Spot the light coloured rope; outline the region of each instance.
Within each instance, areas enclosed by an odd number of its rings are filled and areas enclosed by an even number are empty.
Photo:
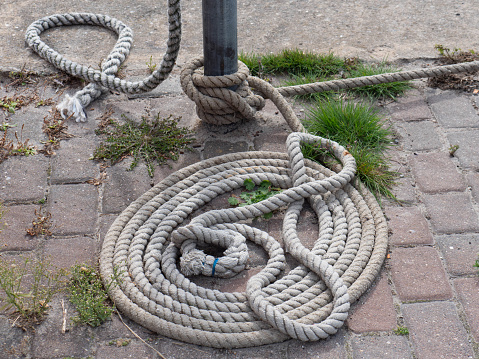
[[[251,99],[254,95],[250,92],[246,94],[236,91],[225,85],[219,85],[226,77],[217,77],[203,76],[202,71],[203,61],[201,57],[189,62],[182,71],[181,78],[182,88],[189,98],[196,103],[198,115],[203,121],[217,125],[226,123],[236,122],[243,119],[249,120],[254,118],[256,111],[262,108],[259,101],[251,104]],[[460,73],[479,71],[479,61],[470,62],[430,68],[360,77],[283,87],[279,87],[275,96],[290,96],[303,95],[328,91],[336,91],[386,83],[406,81],[417,79]],[[229,80],[233,83],[251,87],[259,93],[263,93],[265,89],[264,81],[244,73],[245,65],[239,61],[240,70],[236,73],[227,76]],[[228,113],[228,121],[222,118],[223,113]],[[299,127],[292,130],[300,131]]]
[[[355,300],[368,288],[380,269],[387,247],[387,230],[384,217],[373,196],[366,191],[358,192],[350,183],[354,177],[355,161],[341,146],[326,140],[302,133],[293,133],[288,138],[288,153],[254,152],[225,155],[189,166],[171,175],[130,205],[115,221],[104,240],[100,264],[101,276],[108,281],[116,270],[122,274],[120,285],[112,288],[109,293],[120,310],[142,325],[160,334],[191,343],[221,348],[247,347],[278,342],[292,337],[301,340],[318,340],[333,334],[343,325],[351,302]],[[239,259],[246,250],[240,244],[250,240],[264,247],[270,258],[266,266],[248,281],[245,293],[226,293],[197,286],[182,274],[177,265],[178,257],[197,256],[199,244],[209,244],[225,248],[225,254],[219,258],[215,276],[230,277],[236,266],[245,266]],[[192,213],[218,196],[241,187],[246,177],[258,184],[265,179],[286,190],[266,201],[244,207],[209,211],[188,221]],[[285,260],[283,249],[278,242],[267,234],[241,222],[289,205],[283,227],[285,249],[301,264],[284,276]],[[302,245],[297,233],[299,214],[305,198],[309,200],[319,219],[319,236],[314,248],[309,250]],[[315,141],[323,148],[331,150],[343,161],[344,167],[340,173],[334,173],[313,162],[302,159],[299,143]],[[212,275],[213,257],[204,254],[196,264],[203,275]]]
[[[375,199],[354,177],[355,166],[353,157],[336,143],[303,133],[304,128],[283,96],[289,96],[342,89],[478,70],[479,61],[428,69],[278,88],[250,74],[241,62],[237,74],[208,78],[202,74],[202,61],[200,57],[186,65],[180,77],[184,92],[197,104],[197,113],[203,120],[216,124],[232,123],[241,119],[251,120],[264,105],[264,98],[272,100],[294,132],[288,138],[288,153],[254,152],[225,155],[189,166],[171,175],[131,204],[115,221],[106,235],[100,258],[101,275],[106,284],[115,276],[119,276],[119,285],[109,287],[109,293],[119,309],[135,321],[160,334],[187,342],[221,348],[238,348],[273,343],[292,338],[306,341],[323,339],[337,332],[346,319],[350,305],[362,295],[375,279],[383,263],[387,248],[387,228],[385,219]],[[77,121],[84,120],[83,109],[106,88],[132,93],[151,90],[168,76],[178,53],[181,30],[179,1],[169,0],[169,47],[159,70],[143,81],[132,83],[113,76],[128,54],[131,44],[131,30],[119,21],[103,15],[85,14],[68,14],[46,17],[32,24],[27,31],[26,42],[43,57],[62,70],[92,82],[63,105],[64,115],[75,112]],[[115,31],[119,37],[114,49],[99,71],[68,61],[41,41],[39,35],[48,28],[74,24],[100,25]],[[196,285],[184,275],[198,275],[230,278],[245,270],[248,263],[247,239],[263,247],[270,257],[266,266],[248,280],[245,292],[221,292]],[[265,179],[285,191],[265,201],[244,207],[210,211],[194,218],[194,212],[218,196],[240,188],[247,177],[258,184]],[[286,208],[283,225],[283,246],[266,233],[247,225],[248,220],[281,208]],[[306,199],[318,216],[318,238],[312,249],[306,249],[299,238],[297,226]],[[343,165],[338,174],[303,158],[299,145],[314,142],[340,159]],[[214,245],[225,249],[221,257],[216,258],[203,252],[200,245]],[[300,264],[285,274],[285,250]]]
[[[100,271],[105,282],[117,271],[122,274],[120,284],[108,292],[119,308],[134,320],[155,332],[187,342],[219,348],[236,348],[268,344],[292,338],[307,341],[323,339],[337,332],[346,319],[350,305],[370,286],[380,269],[387,249],[387,228],[384,216],[373,196],[366,190],[359,191],[351,184],[355,171],[355,161],[345,149],[334,142],[300,132],[293,132],[287,139],[288,154],[265,152],[251,152],[227,155],[194,164],[171,175],[133,203],[117,218],[105,238],[100,259]],[[266,266],[248,280],[245,293],[228,293],[197,286],[184,275],[195,274],[228,278],[244,270],[248,257],[246,239],[263,247],[270,257]],[[209,211],[191,219],[193,212],[220,195],[241,187],[247,177],[257,184],[268,179],[274,186],[284,188],[283,192],[259,203],[243,207]],[[283,225],[284,248],[301,264],[286,274],[284,251],[280,244],[266,233],[246,225],[245,221],[281,208],[287,208]],[[297,232],[297,225],[305,198],[309,201],[319,219],[318,239],[311,251],[302,245]],[[318,164],[304,159],[300,147],[301,143],[313,143],[332,152],[343,164],[341,172],[334,173]],[[263,96],[272,100],[291,127],[301,130],[302,126],[289,105],[272,85],[252,77],[252,84]],[[213,245],[226,249],[220,259],[206,254],[197,247],[203,244]]]
[[[137,82],[129,82],[115,76],[121,65],[125,60],[129,53],[132,42],[132,30],[122,22],[106,15],[86,13],[78,13],[58,14],[45,17],[34,22],[27,29],[25,37],[26,43],[38,54],[59,69],[73,76],[82,78],[90,83],[72,97],[66,96],[64,101],[58,106],[65,118],[72,115],[77,122],[82,122],[86,120],[86,114],[83,109],[101,95],[103,89],[107,88],[128,93],[148,92],[155,88],[168,77],[174,66],[179,51],[181,36],[181,23],[180,0],[168,0],[168,16],[169,32],[166,51],[158,69],[145,79]],[[113,49],[101,66],[101,70],[96,70],[89,66],[82,65],[67,59],[44,43],[40,38],[40,34],[48,29],[61,26],[70,26],[73,25],[91,25],[100,26],[111,30],[118,34],[118,39]]]

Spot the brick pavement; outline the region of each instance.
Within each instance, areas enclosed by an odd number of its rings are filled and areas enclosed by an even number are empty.
[[[462,92],[431,90],[418,81],[418,86],[405,97],[385,106],[384,110],[398,134],[399,144],[392,154],[401,177],[395,191],[403,206],[383,201],[390,228],[389,257],[373,287],[353,306],[346,326],[329,340],[313,343],[292,341],[262,347],[233,350],[218,350],[181,343],[155,334],[127,319],[126,323],[167,358],[380,358],[479,358],[479,280],[473,265],[479,251],[479,177],[476,172],[479,157],[477,144],[479,116],[473,105],[477,98]],[[0,197],[9,207],[5,220],[8,226],[2,234],[6,245],[1,251],[16,255],[50,256],[58,267],[67,267],[76,262],[96,263],[102,239],[113,220],[128,204],[176,169],[228,151],[257,150],[284,151],[285,126],[272,107],[267,107],[269,121],[215,128],[197,122],[194,105],[173,87],[172,93],[156,94],[154,98],[143,97],[129,99],[125,96],[109,96],[91,105],[89,122],[83,124],[69,123],[69,129],[76,137],[63,141],[55,156],[12,157],[0,165]],[[193,151],[168,167],[157,168],[154,179],[149,178],[143,165],[129,172],[127,162],[106,169],[107,181],[98,186],[87,183],[90,178],[98,178],[101,168],[89,159],[98,139],[94,132],[98,117],[110,105],[118,116],[124,113],[138,117],[161,110],[162,116],[179,111],[182,116],[181,124],[195,127],[197,142]],[[58,359],[63,358],[157,358],[156,354],[128,331],[116,316],[99,328],[75,327],[69,322],[69,332],[60,333],[61,319],[60,296],[52,301],[49,315],[32,335],[12,326],[5,316],[0,314],[0,358]],[[236,290],[244,288],[246,282],[267,260],[264,251],[251,245],[252,268],[230,281],[204,280],[200,283],[217,289]],[[28,136],[35,145],[45,140],[41,131],[41,121],[47,110],[27,106],[9,117],[11,123],[29,123]],[[26,237],[24,230],[33,219],[34,211],[41,208],[50,212],[55,224],[52,237]],[[311,246],[315,236],[315,218],[307,213],[299,227],[300,236]],[[278,237],[281,221],[274,219],[256,224]],[[399,326],[408,328],[410,335],[397,335],[394,330]],[[227,205],[225,197],[216,200],[211,206]],[[450,145],[460,145],[453,157],[449,153]],[[116,345],[118,340],[127,342],[126,346]],[[73,308],[67,304],[68,313],[73,313]],[[289,258],[288,265],[293,266],[295,261]]]

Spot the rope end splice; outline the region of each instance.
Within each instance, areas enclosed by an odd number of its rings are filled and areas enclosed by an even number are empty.
[[[87,116],[79,99],[75,96],[72,97],[66,94],[62,102],[57,105],[57,108],[61,114],[63,119],[73,118],[77,122],[86,122]]]

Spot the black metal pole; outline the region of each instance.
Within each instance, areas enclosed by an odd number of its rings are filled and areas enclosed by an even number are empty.
[[[203,28],[204,71],[206,76],[219,76],[232,74],[238,71],[237,50],[237,0],[202,0]]]

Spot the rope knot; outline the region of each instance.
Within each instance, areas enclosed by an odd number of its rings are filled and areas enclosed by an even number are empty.
[[[234,74],[221,76],[205,76],[203,73],[203,58],[197,58],[186,64],[181,73],[181,83],[183,90],[191,100],[196,103],[198,116],[204,121],[211,124],[219,125],[230,124],[238,121],[242,119],[252,120],[256,112],[264,107],[265,101],[261,96],[253,94],[248,83],[249,71],[246,65],[239,61],[238,71]]]

